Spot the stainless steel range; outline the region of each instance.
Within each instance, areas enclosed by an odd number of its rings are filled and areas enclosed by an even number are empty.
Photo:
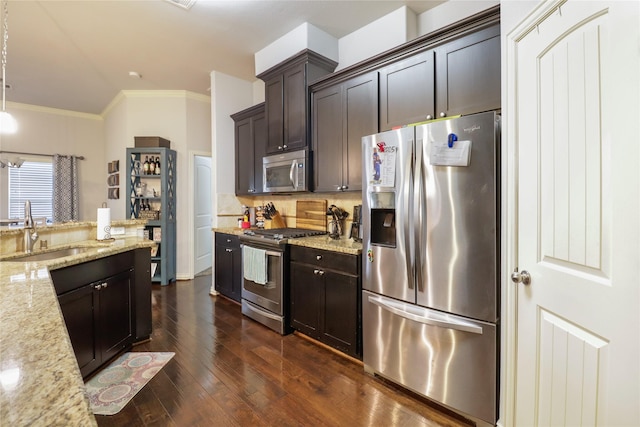
[[[290,239],[325,234],[327,232],[295,228],[281,228],[277,229],[266,229],[246,230],[240,238],[243,248],[242,313],[247,316],[284,335],[292,332],[289,322],[289,253],[287,244]],[[266,274],[259,278],[255,278],[251,271],[257,269],[266,268]]]

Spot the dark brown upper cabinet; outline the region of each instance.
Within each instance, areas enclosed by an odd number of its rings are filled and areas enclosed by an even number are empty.
[[[446,42],[434,48],[404,58],[380,69],[380,130],[385,131],[395,127],[434,119],[500,109],[500,30],[498,24]]]
[[[267,130],[266,154],[272,154],[287,151],[303,149],[308,146],[310,131],[310,99],[308,85],[315,80],[333,71],[338,63],[309,50],[305,50],[257,76],[265,82],[265,110]]]
[[[263,192],[262,160],[266,152],[266,143],[267,135],[266,130],[265,107],[264,103],[262,103],[241,111],[232,115],[235,125],[235,160],[236,164],[235,185],[235,191],[236,195],[255,195]]]
[[[435,49],[436,61],[436,111],[437,117],[471,114],[479,112],[500,109],[501,105],[501,59],[500,30],[499,25],[495,25],[444,44]]]
[[[344,191],[361,191],[362,187],[362,136],[378,132],[378,75],[374,71],[348,80],[313,93],[313,138],[315,191],[325,192]]]
[[[433,119],[435,115],[435,81],[434,77],[435,73],[434,52],[430,51],[420,53],[384,67],[379,71],[380,85],[380,131],[390,130],[394,127]]]

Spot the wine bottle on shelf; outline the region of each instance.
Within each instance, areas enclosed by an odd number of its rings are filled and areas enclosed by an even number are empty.
[[[160,175],[161,174],[160,163],[160,159],[158,155],[155,159],[155,173],[156,175]]]
[[[149,164],[149,173],[150,175],[154,175],[155,173],[155,163],[154,158],[152,155]]]
[[[149,175],[150,164],[148,160],[148,156],[145,156],[145,160],[143,164],[143,174],[147,175],[148,173]]]

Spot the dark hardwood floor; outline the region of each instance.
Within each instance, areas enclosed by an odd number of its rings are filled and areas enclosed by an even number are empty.
[[[238,305],[222,297],[210,297],[211,276],[200,276],[191,281],[183,281],[167,286],[153,288],[153,332],[151,341],[135,346],[133,351],[174,351],[175,356],[133,399],[121,412],[113,416],[96,416],[99,426],[397,426],[461,426],[468,425],[452,416],[436,410],[424,401],[365,373],[361,364],[337,354],[297,335],[282,336],[243,316]]]

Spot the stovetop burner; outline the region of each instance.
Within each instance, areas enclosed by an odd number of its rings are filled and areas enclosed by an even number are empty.
[[[272,246],[285,245],[289,239],[313,236],[326,234],[326,231],[313,230],[298,228],[278,228],[276,229],[257,229],[245,230],[240,237],[240,240],[248,243],[252,242]]]

